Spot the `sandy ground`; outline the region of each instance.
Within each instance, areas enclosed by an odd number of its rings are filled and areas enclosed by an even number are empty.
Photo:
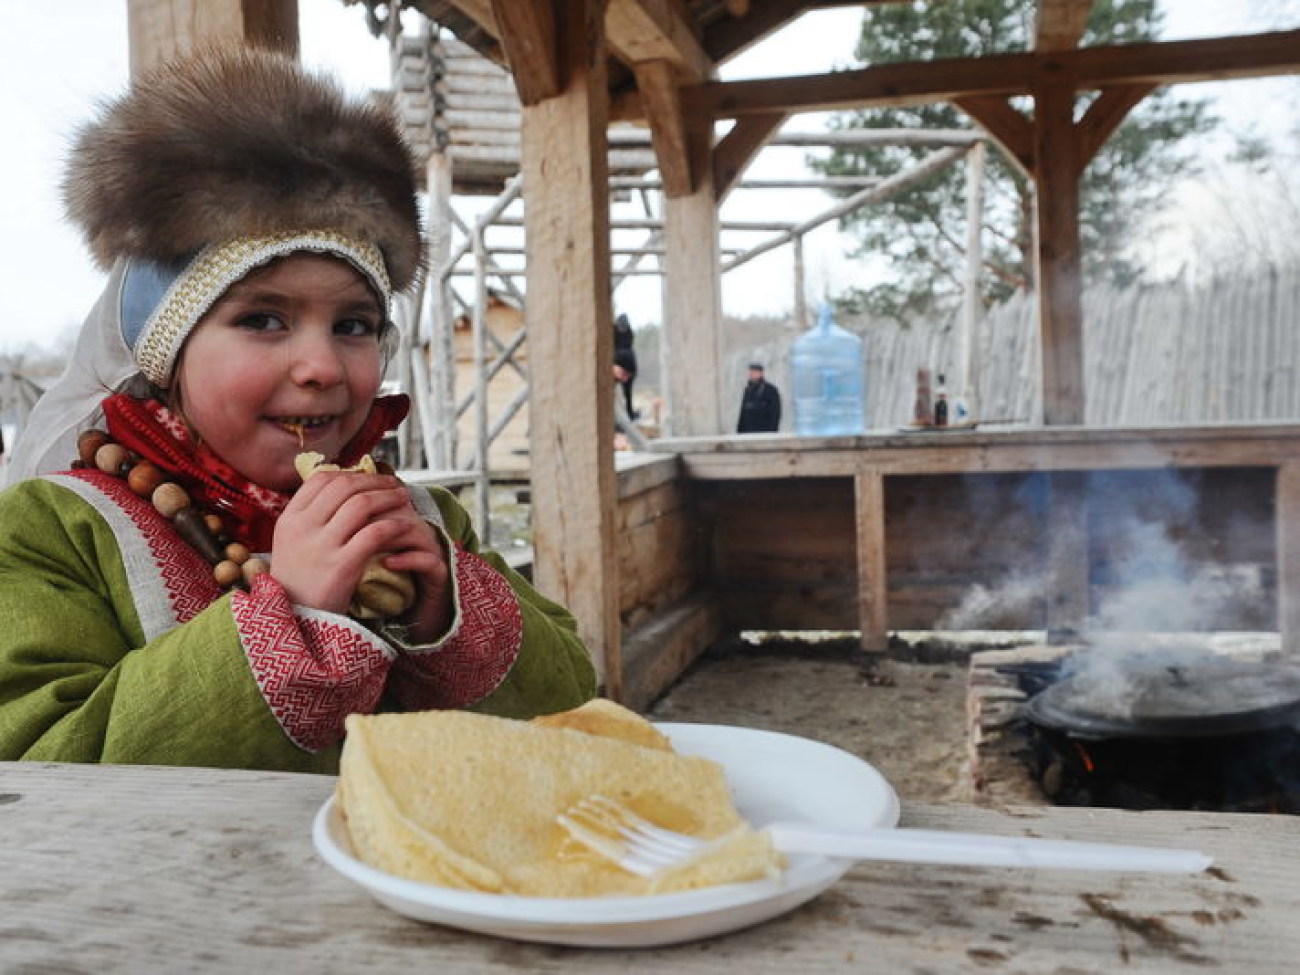
[[[846,640],[817,644],[774,642],[753,645],[737,641],[704,654],[648,712],[652,720],[741,725],[799,735],[832,744],[866,759],[883,774],[902,798],[930,802],[967,801],[965,712],[966,656],[908,648],[888,655],[868,655]]]

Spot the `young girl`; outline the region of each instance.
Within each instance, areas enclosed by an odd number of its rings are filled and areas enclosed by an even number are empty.
[[[67,370],[34,411],[10,462],[11,487],[0,495],[0,759],[179,764],[333,772],[348,712],[471,707],[520,718],[570,708],[594,695],[594,673],[572,618],[489,552],[480,552],[466,513],[446,490],[410,490],[389,473],[319,472],[302,481],[294,460],[306,449],[346,467],[363,458],[407,413],[406,397],[376,398],[382,376],[390,294],[408,287],[419,270],[420,232],[411,161],[390,118],[275,54],[210,50],[145,77],[81,133],[65,183],[67,209],[110,274],[105,293],[86,321]],[[401,607],[366,608],[356,592],[375,560],[415,589]]]

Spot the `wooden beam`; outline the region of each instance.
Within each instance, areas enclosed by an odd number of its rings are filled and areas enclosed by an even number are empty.
[[[989,95],[958,98],[954,100],[955,105],[973,118],[1003,149],[1027,176],[1032,173],[1034,163],[1033,148],[1033,122],[1021,112],[1013,107],[1006,97]]]
[[[566,605],[577,617],[580,635],[593,653],[607,695],[618,700],[622,693],[615,471],[613,455],[613,337],[610,300],[609,213],[605,135],[608,91],[603,40],[603,10],[600,0],[554,0],[557,48],[564,86],[558,96],[524,107],[522,115],[523,163],[528,278],[526,315],[531,374],[530,443],[536,584],[542,592]]]
[[[682,98],[716,119],[779,111],[794,113],[949,101],[968,96],[1029,94],[1045,85],[1064,84],[1080,91],[1124,84],[1170,84],[1300,73],[1300,30],[1235,37],[1100,47],[1048,54],[1012,54],[887,65],[820,75],[728,82],[713,82],[687,87]]]
[[[1055,52],[1077,48],[1085,30],[1095,0],[1038,0],[1035,22],[1035,37],[1034,50],[1041,52]]]
[[[715,199],[720,204],[737,184],[741,176],[754,157],[788,118],[786,113],[775,112],[766,114],[752,115],[736,120],[735,124],[718,143],[712,154],[712,167]]]
[[[1300,73],[1300,29],[1249,35],[1193,40],[1085,48],[1067,54],[1044,57],[1044,74],[1054,58],[1063,59],[1063,74],[1074,76],[1076,89],[1102,88],[1110,85],[1139,83],[1168,84],[1241,79],[1273,75]]]
[[[827,147],[851,149],[879,146],[888,147],[906,146],[941,147],[954,146],[969,147],[983,138],[968,128],[950,129],[856,128],[827,131],[779,131],[766,141],[768,145],[783,147]],[[649,140],[642,130],[619,127],[611,130],[609,137],[611,146],[622,148],[646,145]]]
[[[691,167],[691,148],[688,143],[688,135],[673,64],[666,60],[651,60],[633,64],[637,83],[646,107],[653,147],[663,183],[664,194],[669,197],[685,196],[694,192],[698,178]]]
[[[703,45],[714,64],[722,64],[802,14],[809,6],[807,0],[767,0],[751,10],[742,18],[732,17],[723,19],[706,30]]]
[[[491,9],[500,32],[499,36],[522,105],[530,105],[559,94],[561,82],[557,60],[554,14],[549,5],[540,3],[520,3],[515,0],[490,0]]]
[[[1132,110],[1157,87],[1153,84],[1135,84],[1108,87],[1103,89],[1076,125],[1080,141],[1080,166],[1085,167]]]
[[[702,109],[718,119],[778,111],[792,112],[833,111],[866,106],[900,106],[950,100],[962,95],[1023,93],[1029,89],[1036,64],[1034,55],[999,55],[976,59],[946,59],[938,61],[882,65],[868,68],[815,75],[709,83],[684,89],[683,98],[700,103]]]
[[[673,65],[682,81],[699,82],[713,77],[714,69],[713,61],[700,43],[693,20],[682,0],[609,0],[605,21],[607,40],[610,49],[617,57],[632,66],[635,74],[637,64],[647,61],[666,61]],[[496,2],[518,3],[518,0],[496,0]]]
[[[1079,227],[1079,139],[1073,122],[1074,90],[1066,85],[1041,89],[1035,96],[1035,174],[1037,210],[1036,259],[1042,364],[1043,422],[1048,425],[1078,425],[1084,420],[1082,325],[1081,245]]]
[[[463,14],[476,22],[481,29],[495,38],[501,38],[501,28],[496,19],[495,0],[448,0],[452,5]]]
[[[255,46],[283,52],[296,57],[298,53],[298,0],[268,0],[259,4],[246,0],[215,0],[199,3],[188,0],[127,0],[129,59],[133,76],[201,46],[214,43]]]

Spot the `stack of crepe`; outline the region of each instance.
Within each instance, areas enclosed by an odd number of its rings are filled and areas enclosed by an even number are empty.
[[[732,804],[722,768],[711,760],[674,753],[667,738],[633,712],[607,701],[594,701],[576,710],[528,722],[457,711],[349,716],[337,794],[356,856],[373,867],[403,878],[466,890],[544,897],[578,897],[649,894],[744,881],[774,875],[781,861],[765,836],[746,825]],[[717,842],[707,854],[650,880],[630,873],[572,839],[556,818],[580,801],[599,793],[662,826]]]

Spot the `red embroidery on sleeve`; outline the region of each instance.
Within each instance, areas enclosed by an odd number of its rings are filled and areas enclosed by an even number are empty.
[[[459,597],[460,622],[456,632],[436,651],[402,654],[395,665],[394,688],[398,701],[408,710],[460,708],[481,700],[502,682],[518,657],[523,637],[523,619],[518,600],[506,579],[485,561],[457,546],[455,571]]]
[[[353,712],[371,713],[379,701],[391,663],[390,649],[350,620],[322,615],[296,616],[284,589],[269,574],[255,578],[251,593],[234,592],[231,603],[236,626],[256,682],[272,712],[287,736],[299,747],[312,753],[335,743],[343,737],[345,717]]]

